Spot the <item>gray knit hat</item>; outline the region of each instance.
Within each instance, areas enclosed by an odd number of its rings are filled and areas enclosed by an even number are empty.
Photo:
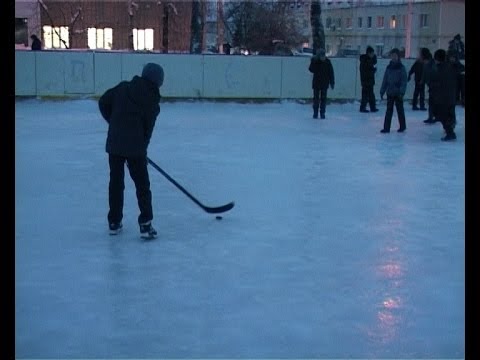
[[[164,79],[164,73],[163,68],[159,65],[155,63],[147,63],[144,67],[142,73],[142,78],[143,78],[147,79],[155,84],[159,87],[161,87],[163,83]]]

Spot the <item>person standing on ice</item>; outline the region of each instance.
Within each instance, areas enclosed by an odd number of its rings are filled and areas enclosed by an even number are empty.
[[[103,94],[99,101],[99,108],[103,117],[109,124],[106,145],[106,151],[109,155],[110,178],[109,185],[109,206],[108,219],[110,234],[117,235],[122,229],[122,225],[124,198],[124,167],[126,162],[131,177],[136,187],[136,194],[140,211],[138,221],[142,238],[152,239],[158,234],[152,225],[153,215],[149,176],[147,166],[147,150],[157,117],[160,112],[160,94],[159,89],[162,85],[164,80],[164,70],[159,64],[149,63],[144,66],[141,76],[134,76],[131,81],[123,81]]]
[[[431,75],[430,85],[431,89],[430,95],[432,96],[433,111],[435,118],[441,121],[446,134],[446,136],[440,139],[443,141],[449,141],[457,139],[454,131],[455,125],[455,111],[458,70],[446,59],[447,55],[445,50],[440,49],[434,52],[434,58],[436,66]]]
[[[320,106],[320,115],[321,119],[325,119],[325,115],[327,95],[327,92],[329,85],[333,91],[335,83],[333,67],[330,60],[326,57],[324,49],[318,49],[315,56],[312,57],[309,67],[309,71],[313,74],[312,84],[313,94],[313,118],[317,119]]]
[[[409,70],[408,77],[408,81],[410,81],[413,74],[414,76],[415,85],[412,103],[412,110],[417,111],[415,110],[420,110],[424,111],[428,109],[425,108],[425,85],[422,81],[422,77],[424,68],[424,60],[422,56],[422,51],[420,51],[416,60]],[[417,105],[420,99],[420,109]]]
[[[372,47],[368,46],[365,54],[360,55],[360,74],[362,90],[362,94],[360,108],[360,112],[366,113],[369,112],[366,108],[367,102],[370,108],[370,112],[377,112],[375,95],[374,94],[375,76],[376,70],[377,58]]]
[[[395,48],[390,51],[391,60],[385,71],[380,92],[381,100],[386,92],[387,96],[387,107],[384,122],[384,126],[380,133],[389,133],[393,114],[393,109],[395,105],[399,122],[399,127],[398,132],[404,132],[406,129],[406,123],[403,102],[403,97],[406,91],[407,79],[407,73],[405,67],[400,60],[400,54],[399,49]]]
[[[423,69],[421,82],[428,87],[429,98],[428,99],[428,118],[422,122],[426,124],[433,124],[437,121],[434,116],[433,111],[432,97],[431,93],[430,82],[430,78],[432,73],[435,69],[436,65],[432,55],[428,48],[421,48],[421,56],[423,60],[424,64],[424,68]]]

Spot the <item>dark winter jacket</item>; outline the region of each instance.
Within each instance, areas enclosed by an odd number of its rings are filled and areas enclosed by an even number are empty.
[[[387,67],[384,74],[382,85],[380,91],[380,95],[383,96],[386,92],[387,96],[402,96],[405,94],[407,82],[407,75],[405,67],[400,61],[390,61],[390,63]]]
[[[31,46],[31,50],[37,51],[41,50],[41,42],[37,36],[32,35],[32,41],[33,39]]]
[[[451,64],[455,70],[458,76],[463,76],[465,73],[465,67],[458,59],[456,62],[452,63]]]
[[[464,60],[465,58],[465,49],[464,44],[460,39],[459,41],[451,40],[449,43],[449,45],[448,50],[453,51],[456,53],[459,59]]]
[[[411,75],[414,75],[414,79],[417,84],[421,83],[423,73],[424,65],[423,61],[419,60],[417,60],[411,67],[408,74],[408,79],[410,79]]]
[[[360,70],[361,86],[364,87],[374,86],[375,82],[375,78],[377,58],[375,54],[371,59],[367,54],[362,54],[360,57]]]
[[[111,154],[127,157],[137,157],[146,156],[147,149],[160,108],[159,104],[160,98],[159,88],[155,83],[139,76],[135,76],[131,81],[123,81],[113,88],[107,90],[99,100],[99,107],[102,115],[109,124],[108,134],[106,144],[106,151]]]
[[[432,98],[433,104],[451,106],[456,104],[457,75],[456,69],[449,62],[444,62],[436,65],[430,76],[430,97]]]
[[[421,82],[425,84],[429,87],[429,91],[430,89],[430,80],[432,72],[435,70],[436,66],[435,62],[432,58],[430,61],[425,64],[424,65]]]
[[[324,58],[326,59],[322,61],[318,55],[312,57],[309,68],[309,71],[314,74],[312,82],[312,89],[327,89],[329,85],[333,88],[335,83],[333,66],[328,58]]]

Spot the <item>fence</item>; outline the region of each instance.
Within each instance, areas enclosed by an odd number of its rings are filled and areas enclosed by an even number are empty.
[[[312,76],[308,69],[310,57],[243,56],[225,55],[153,54],[117,52],[69,51],[28,51],[16,50],[15,55],[15,96],[52,96],[57,97],[98,96],[122,80],[129,80],[135,75],[140,74],[144,64],[154,62],[162,65],[165,71],[165,80],[161,90],[162,97],[171,98],[238,99],[308,99],[312,97],[311,82]],[[329,91],[329,98],[351,100],[361,98],[361,90],[358,58],[331,58],[335,74],[335,89]],[[378,59],[375,92],[378,97],[383,74],[389,59]],[[410,99],[413,93],[414,81],[408,83],[405,99]],[[408,71],[414,60],[403,60]]]

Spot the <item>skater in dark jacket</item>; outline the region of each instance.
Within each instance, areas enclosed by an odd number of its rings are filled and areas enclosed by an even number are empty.
[[[431,93],[430,82],[431,75],[434,70],[436,66],[431,53],[427,48],[422,48],[422,56],[424,64],[424,67],[422,75],[422,83],[428,87],[429,98],[428,101],[428,118],[423,122],[426,124],[433,124],[437,121],[434,116],[433,111],[433,106]]]
[[[380,91],[380,95],[382,99],[385,93],[387,94],[387,108],[382,133],[389,133],[393,114],[393,107],[396,106],[399,123],[399,127],[398,132],[404,132],[406,129],[406,123],[403,102],[403,97],[406,91],[407,77],[405,66],[401,63],[398,49],[395,48],[390,51],[391,60],[385,71],[384,77]]]
[[[424,60],[422,57],[422,52],[420,52],[414,64],[412,65],[408,74],[408,81],[410,81],[413,74],[414,76],[415,85],[412,104],[412,110],[427,110],[425,107],[425,85],[422,81],[424,65]],[[419,99],[420,109],[417,105]]]
[[[457,103],[459,103],[463,106],[465,106],[465,66],[460,62],[457,53],[454,51],[450,50],[446,52],[448,60],[456,71],[457,75],[457,84],[456,95]]]
[[[450,41],[448,50],[452,50],[456,52],[457,55],[460,60],[464,60],[465,58],[465,46],[462,40],[461,41],[461,36],[460,34],[456,34],[453,40]]]
[[[314,111],[313,118],[318,118],[319,106],[321,119],[325,118],[327,94],[328,87],[330,86],[333,91],[335,83],[333,67],[329,59],[325,57],[325,49],[318,49],[316,55],[312,57],[309,67],[309,71],[313,74],[312,84],[313,94],[313,109]]]
[[[455,111],[456,97],[457,75],[457,71],[448,60],[446,62],[446,53],[444,49],[439,49],[434,54],[434,59],[437,65],[431,75],[430,83],[433,108],[434,115],[442,124],[447,135],[440,140],[448,141],[457,139],[454,131],[455,125]]]
[[[368,46],[365,54],[360,55],[360,75],[362,90],[362,94],[360,108],[360,112],[370,112],[365,108],[368,102],[370,109],[371,112],[377,112],[376,103],[374,92],[375,78],[377,58],[372,47]]]
[[[116,86],[106,91],[99,100],[99,108],[103,117],[109,124],[106,145],[106,151],[109,155],[110,176],[109,189],[109,208],[108,218],[110,233],[115,236],[122,228],[124,189],[124,166],[126,162],[131,177],[135,185],[140,214],[138,220],[142,238],[153,238],[157,234],[151,223],[153,218],[152,201],[147,163],[147,150],[157,117],[160,111],[159,103],[160,99],[159,87],[163,84],[164,74],[162,67],[154,63],[147,63],[143,69],[141,77],[135,75],[131,81],[122,81]]]

